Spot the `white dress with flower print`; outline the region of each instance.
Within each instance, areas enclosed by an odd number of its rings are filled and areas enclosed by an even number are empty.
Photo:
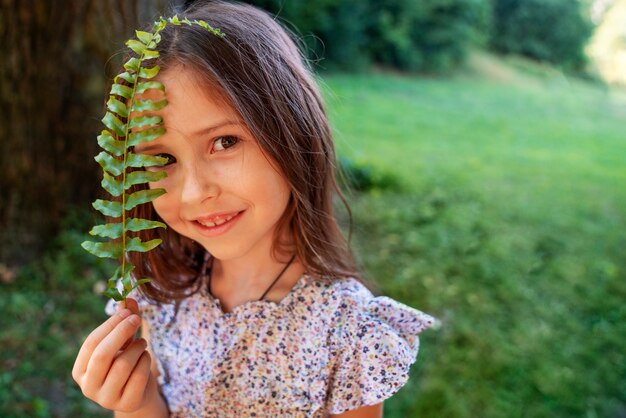
[[[200,291],[186,298],[175,314],[174,305],[164,304],[160,306],[150,304],[135,292],[131,294],[139,303],[142,317],[150,327],[150,342],[160,374],[158,381],[173,418],[192,417],[323,417],[379,403],[395,394],[408,380],[410,366],[416,361],[419,345],[418,334],[433,324],[434,318],[385,296],[375,296],[358,280],[350,278],[326,284],[305,273],[280,303],[265,300],[248,302],[235,307],[232,312],[224,313],[219,300],[211,296],[204,282]],[[115,311],[117,303],[110,299],[105,311],[111,316]]]

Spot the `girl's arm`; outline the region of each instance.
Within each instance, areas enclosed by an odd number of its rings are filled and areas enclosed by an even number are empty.
[[[330,416],[330,418],[383,418],[383,402],[379,403],[374,405],[361,407],[361,408]]]

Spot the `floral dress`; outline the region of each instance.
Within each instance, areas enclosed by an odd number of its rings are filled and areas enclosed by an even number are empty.
[[[418,334],[433,324],[433,317],[385,296],[375,296],[358,280],[350,278],[324,283],[305,273],[279,303],[267,300],[251,301],[237,306],[230,312],[224,314],[219,300],[209,293],[205,282],[198,292],[184,299],[175,313],[173,304],[152,305],[135,292],[130,295],[138,301],[142,317],[150,327],[150,342],[160,374],[158,381],[173,418],[192,417],[325,417],[381,402],[395,394],[408,380],[410,366],[416,361],[419,345]],[[106,313],[112,316],[118,304],[111,299],[106,306]]]

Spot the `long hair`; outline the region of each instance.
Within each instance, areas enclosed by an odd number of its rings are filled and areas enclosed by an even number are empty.
[[[192,71],[203,86],[217,88],[223,99],[239,113],[267,157],[279,166],[292,191],[288,206],[278,222],[272,248],[274,254],[294,249],[279,240],[286,228],[292,231],[296,254],[302,262],[307,273],[319,280],[328,282],[353,276],[371,290],[377,287],[364,279],[358,269],[348,242],[342,234],[333,210],[333,198],[337,195],[347,210],[351,229],[352,220],[350,208],[336,181],[336,159],[331,129],[319,89],[306,60],[297,46],[291,33],[264,11],[249,5],[234,2],[213,1],[196,3],[180,16],[205,21],[227,35],[222,39],[195,25],[168,25],[161,33],[162,39],[157,48],[160,55],[156,63],[164,70],[175,67]],[[178,301],[199,289],[201,268],[206,251],[198,244],[170,229],[160,229],[137,233],[145,240],[160,237],[164,243],[148,253],[130,253],[129,258],[135,265],[134,277],[152,277],[152,282],[139,287],[142,295],[158,302]],[[137,207],[131,215],[145,219],[161,220],[150,203]]]

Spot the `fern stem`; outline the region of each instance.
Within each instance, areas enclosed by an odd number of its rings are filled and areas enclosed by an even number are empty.
[[[130,115],[138,84],[139,84],[139,75],[145,56],[145,49],[139,58],[139,65],[136,71],[137,76],[133,85],[132,92],[130,96],[131,106],[128,112],[127,122],[125,127],[124,148],[124,158],[122,180],[123,189],[122,196],[122,248],[121,277],[122,283],[126,272],[126,231],[127,233],[126,224],[126,183],[127,167],[128,145],[131,115]],[[152,35],[151,41],[147,43],[146,48],[151,44],[161,29],[156,29]],[[123,300],[126,301],[126,289],[124,289]]]

